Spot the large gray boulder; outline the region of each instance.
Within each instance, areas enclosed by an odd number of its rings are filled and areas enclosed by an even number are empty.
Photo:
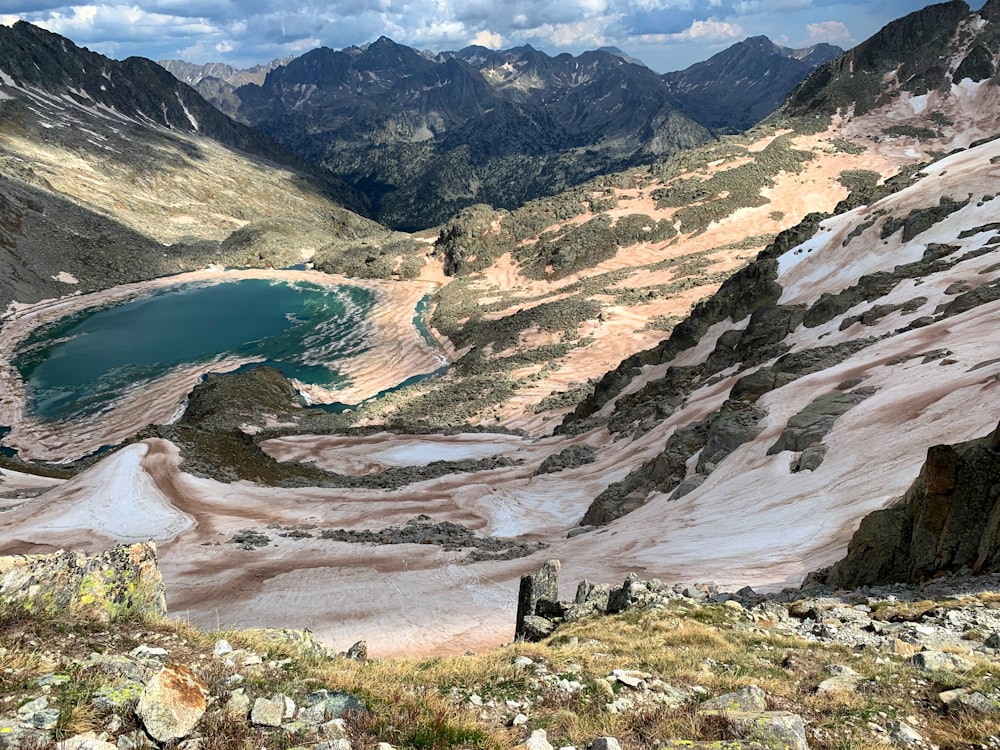
[[[520,583],[515,631],[515,640],[539,640],[538,627],[534,620],[527,620],[539,614],[540,607],[544,612],[548,606],[558,605],[560,562],[556,560],[549,560],[538,571],[522,576]],[[528,627],[533,622],[534,626]]]

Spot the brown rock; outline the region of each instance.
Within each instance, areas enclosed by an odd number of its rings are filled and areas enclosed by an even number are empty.
[[[890,648],[890,652],[894,654],[908,656],[918,653],[921,649],[921,647],[917,645],[908,643],[897,638],[893,642]]]
[[[184,738],[190,733],[206,709],[207,686],[189,667],[177,664],[167,664],[152,678],[140,696],[136,712],[149,734],[159,742],[168,742]]]
[[[931,447],[928,451],[925,466],[925,489],[928,495],[945,495],[956,487],[956,474],[958,455],[954,448],[948,445],[939,445]]]

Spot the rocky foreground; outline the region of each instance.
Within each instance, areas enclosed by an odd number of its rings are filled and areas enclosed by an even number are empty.
[[[515,643],[481,654],[417,660],[369,660],[363,641],[342,654],[327,648],[305,630],[199,631],[165,615],[162,579],[155,563],[155,545],[143,543],[114,549],[94,558],[74,553],[0,557],[0,748],[83,750],[270,748],[329,750],[402,747],[567,748],[863,748],[874,747],[953,748],[1000,747],[1000,573],[975,576],[967,569],[920,584],[835,590],[813,581],[803,588],[762,596],[748,587],[728,594],[711,583],[671,585],[630,576],[620,587],[582,582],[575,602],[558,602],[558,561],[523,579]]]

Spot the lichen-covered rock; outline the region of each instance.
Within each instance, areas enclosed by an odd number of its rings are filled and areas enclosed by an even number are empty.
[[[150,735],[159,742],[168,742],[184,738],[190,733],[206,709],[207,686],[190,668],[177,664],[167,664],[152,678],[140,696],[135,712]]]
[[[926,671],[966,671],[975,666],[974,662],[952,654],[938,651],[921,651],[909,657],[908,662],[920,669]]]
[[[285,711],[285,705],[284,696],[277,695],[269,699],[261,697],[257,698],[253,705],[251,713],[251,722],[255,725],[269,727],[277,727],[281,726]]]
[[[766,710],[766,694],[757,686],[751,685],[737,691],[724,694],[702,702],[700,706],[701,710],[710,710],[726,712],[761,712]]]
[[[116,547],[92,557],[80,552],[60,552],[44,555],[16,555],[0,557],[0,603],[21,605],[30,612],[44,614],[66,613],[78,619],[106,622],[125,616],[140,615],[162,616],[166,613],[164,584],[157,565],[155,544],[151,541]]]
[[[116,750],[116,745],[101,739],[98,735],[93,732],[86,732],[62,741],[56,744],[56,750]]]
[[[803,719],[798,715],[787,712],[737,713],[726,715],[734,731],[744,739],[771,748],[786,750],[809,750]]]

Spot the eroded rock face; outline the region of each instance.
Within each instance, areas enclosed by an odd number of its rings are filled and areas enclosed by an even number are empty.
[[[828,581],[836,586],[853,587],[886,582],[922,580],[941,570],[958,570],[966,565],[978,573],[1000,570],[1000,432],[999,428],[988,436],[953,446],[942,445],[929,448],[927,459],[918,478],[898,505],[866,516],[852,539],[847,556],[830,569]]]
[[[156,546],[152,541],[116,547],[94,556],[88,556],[81,552],[58,552],[46,555],[16,555],[0,557],[0,603],[18,603],[28,611],[47,614],[66,613],[77,619],[107,622],[125,616],[141,614],[159,616],[166,613],[164,584],[156,561]]]

